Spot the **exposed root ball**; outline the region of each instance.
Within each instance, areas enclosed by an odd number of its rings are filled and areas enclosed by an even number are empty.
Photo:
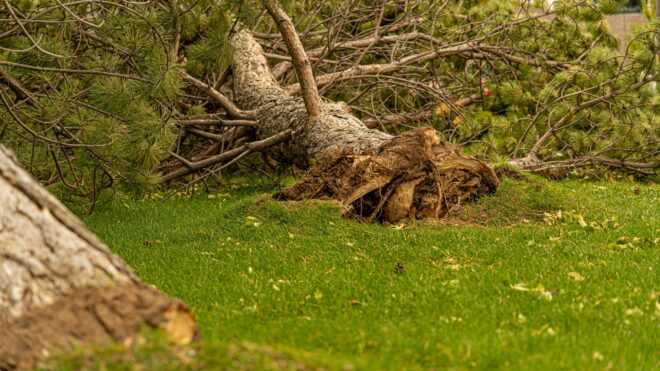
[[[364,221],[393,223],[405,218],[442,218],[452,207],[495,191],[500,182],[491,168],[481,161],[462,154],[457,146],[439,139],[433,129],[423,128],[406,132],[388,142],[373,153],[355,155],[351,150],[329,153],[321,157],[305,176],[298,183],[275,194],[275,198],[281,200],[332,199],[340,201],[345,207],[345,214]]]

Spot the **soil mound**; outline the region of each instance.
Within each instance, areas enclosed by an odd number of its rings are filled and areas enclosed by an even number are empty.
[[[440,219],[452,208],[486,194],[495,192],[499,183],[497,175],[484,162],[462,154],[457,146],[439,139],[433,129],[422,128],[403,133],[373,152],[356,155],[351,150],[329,153],[321,157],[299,182],[275,194],[274,198],[280,200],[325,199],[339,200],[345,208],[345,215],[369,222],[394,223],[405,218],[427,218]]]

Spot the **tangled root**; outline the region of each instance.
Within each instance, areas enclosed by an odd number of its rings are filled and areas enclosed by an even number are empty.
[[[345,215],[367,222],[394,223],[405,218],[429,218],[440,219],[455,206],[496,191],[499,181],[493,170],[483,162],[462,154],[457,146],[439,139],[433,129],[421,128],[401,134],[372,153],[356,155],[351,150],[329,153],[321,157],[305,176],[296,184],[277,193],[273,197],[280,200],[327,199],[339,200],[345,208]]]

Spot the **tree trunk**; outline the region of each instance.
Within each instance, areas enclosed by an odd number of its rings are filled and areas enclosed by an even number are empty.
[[[259,121],[257,135],[260,140],[288,130],[293,132],[291,140],[270,149],[276,159],[306,167],[318,159],[315,165],[300,182],[276,195],[280,199],[299,200],[309,198],[328,198],[338,200],[344,205],[346,213],[366,221],[396,222],[404,218],[441,218],[451,209],[467,201],[495,191],[499,181],[494,173],[486,164],[471,157],[462,155],[457,147],[438,138],[434,130],[427,128],[413,130],[397,137],[369,128],[341,105],[327,100],[321,102],[321,112],[309,115],[302,97],[289,95],[277,82],[271,73],[261,47],[248,31],[239,31],[232,38],[234,65],[234,98],[240,109],[256,111]]]
[[[88,343],[103,344],[112,341],[124,341],[137,335],[142,325],[161,326],[173,341],[184,343],[191,341],[197,332],[196,326],[185,304],[171,298],[140,282],[128,267],[97,238],[68,210],[34,180],[20,167],[11,153],[0,144],[0,330],[0,369],[31,368],[37,358],[46,354],[50,349]]]
[[[340,151],[350,147],[356,153],[362,153],[378,147],[392,139],[391,135],[367,128],[363,123],[348,112],[342,105],[327,100],[321,102],[322,114],[309,123],[307,121],[307,111],[302,98],[298,96],[291,96],[280,86],[272,75],[260,45],[247,31],[239,31],[232,39],[234,63],[234,80],[235,102],[244,110],[257,110],[260,123],[257,132],[260,140],[291,129],[295,130],[291,140],[277,147],[276,158],[306,167],[315,159],[330,151]]]

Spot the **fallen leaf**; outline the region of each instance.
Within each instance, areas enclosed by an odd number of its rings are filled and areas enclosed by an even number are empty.
[[[538,292],[540,297],[548,301],[552,301],[553,300],[553,296],[551,292],[546,290],[541,289],[539,290],[534,290]]]
[[[636,307],[632,308],[630,308],[626,309],[624,313],[625,313],[626,316],[642,316],[644,313],[640,308]]]
[[[443,102],[436,108],[435,114],[439,116],[442,116],[448,113],[450,110],[447,104]]]
[[[586,278],[577,272],[569,272],[566,274],[574,280],[577,281],[582,281]]]
[[[168,340],[175,344],[184,345],[191,343],[196,336],[198,331],[195,321],[189,311],[181,306],[167,308],[163,314],[165,321],[161,326],[164,330],[167,336]]]
[[[513,289],[513,290],[526,292],[529,291],[530,291],[530,289],[526,287],[525,283],[517,283],[519,284],[512,285],[509,287]]]

